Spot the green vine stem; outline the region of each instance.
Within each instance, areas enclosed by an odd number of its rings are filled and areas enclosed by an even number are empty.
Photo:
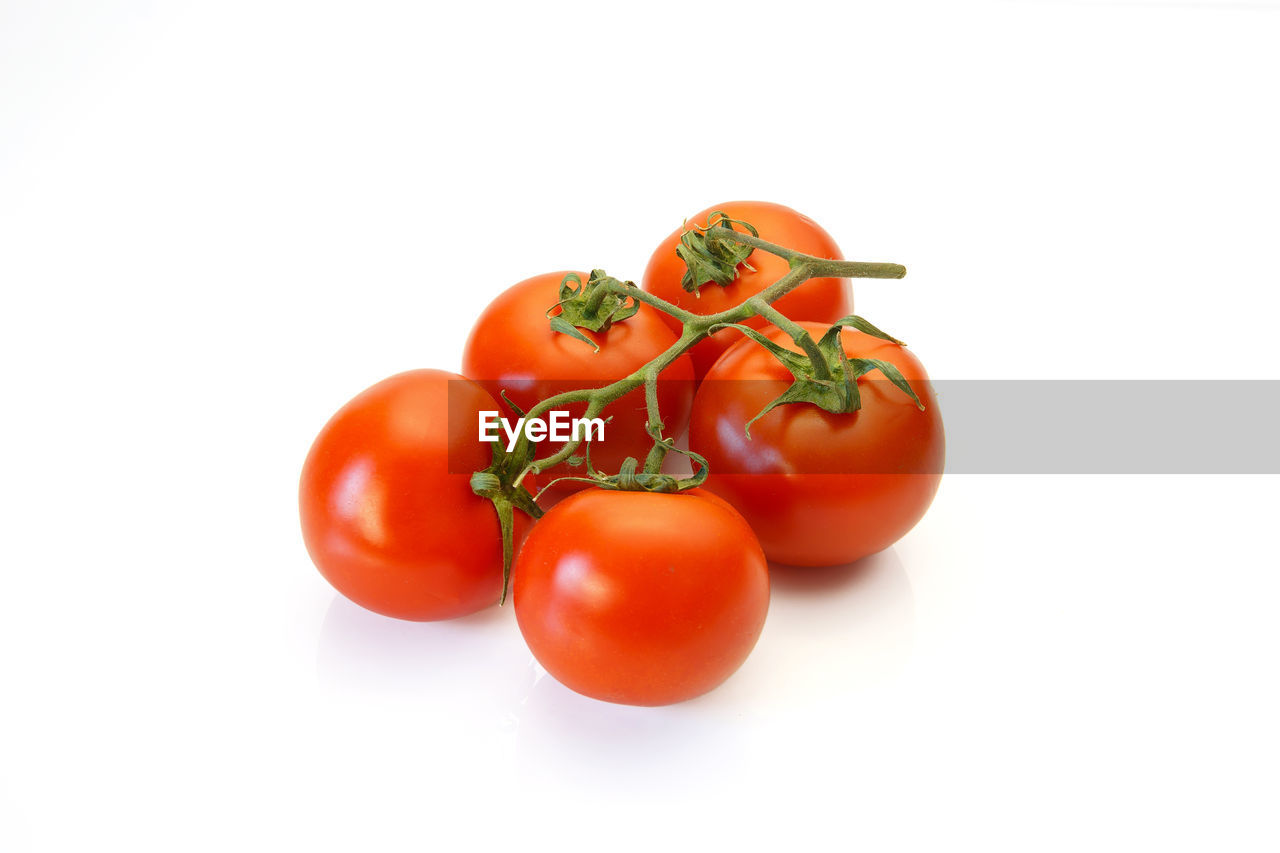
[[[812,363],[814,370],[814,378],[820,380],[830,380],[832,377],[826,361],[812,337],[805,329],[784,315],[771,305],[756,298],[747,301],[760,316],[789,335],[801,347]]]
[[[627,483],[655,482],[664,459],[673,448],[671,439],[664,439],[656,389],[659,375],[683,354],[721,327],[740,323],[757,315],[789,334],[804,351],[812,365],[814,380],[831,380],[830,366],[809,334],[771,304],[812,278],[856,278],[901,279],[907,274],[904,265],[819,258],[763,240],[753,234],[718,227],[713,238],[743,244],[787,259],[790,270],[767,288],[729,309],[711,314],[694,314],[631,284],[613,279],[602,279],[590,295],[591,307],[598,308],[608,294],[642,303],[677,319],[683,326],[680,336],[669,348],[632,374],[602,387],[573,390],[549,397],[530,408],[525,416],[531,419],[567,405],[586,403],[585,419],[597,418],[608,405],[643,386],[645,390],[648,430],[654,442],[638,478],[634,473],[635,462],[628,465]],[[509,514],[515,507],[536,518],[543,513],[535,502],[524,499],[523,483],[529,475],[548,470],[571,459],[583,442],[574,438],[545,458],[535,458],[534,446],[522,431],[513,450],[486,472],[496,475],[494,481],[484,477],[484,496],[494,499],[502,524],[504,538],[510,536]],[[504,541],[504,602],[510,570],[510,549]]]
[[[791,268],[784,276],[760,293],[725,311],[703,315],[690,312],[627,283],[614,281],[603,285],[620,296],[632,297],[683,322],[683,333],[669,348],[643,367],[624,378],[599,388],[574,390],[553,396],[533,406],[527,413],[528,418],[539,417],[552,409],[578,403],[587,403],[586,419],[597,417],[606,406],[645,384],[647,375],[655,378],[678,358],[711,333],[715,326],[741,322],[759,314],[778,326],[781,321],[793,328],[779,327],[802,336],[797,342],[803,347],[805,338],[816,349],[809,334],[771,307],[772,303],[810,279],[820,277],[849,277],[899,279],[905,276],[906,268],[898,264],[845,261],[816,258],[739,232],[732,232],[732,239],[779,255],[789,261]],[[531,459],[529,440],[522,434],[512,452],[518,458],[529,458],[512,484],[518,487],[526,475],[546,470],[568,460],[582,443],[573,439],[547,458]],[[654,397],[648,411],[651,424],[657,422],[656,395],[646,395]],[[820,357],[815,359],[815,365],[824,365]]]
[[[657,392],[658,370],[646,370],[644,378],[647,418],[646,424],[650,433],[654,438],[654,444],[645,460],[644,471],[653,474],[658,473],[670,447],[664,439],[662,434],[663,424],[660,413]]]

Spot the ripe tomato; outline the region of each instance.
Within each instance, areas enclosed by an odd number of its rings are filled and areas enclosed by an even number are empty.
[[[641,304],[639,312],[601,332],[579,330],[599,347],[598,352],[582,341],[551,330],[546,312],[559,301],[560,286],[567,272],[554,272],[533,277],[511,286],[488,305],[475,324],[465,345],[462,372],[482,385],[497,399],[502,391],[525,412],[542,400],[566,391],[603,386],[631,374],[675,343],[677,336],[661,321],[661,313]],[[606,407],[601,416],[614,418],[604,428],[604,440],[590,442],[591,463],[606,472],[615,473],[627,456],[643,461],[653,443],[645,430],[646,412],[643,389],[638,389]],[[679,436],[687,425],[693,394],[693,367],[687,355],[683,355],[661,374],[658,384],[658,400],[668,437]],[[543,474],[544,481],[571,474],[583,477],[585,469],[562,465]],[[564,407],[575,418],[585,412],[585,404]],[[545,456],[554,451],[554,445],[545,441],[538,455]],[[587,283],[588,274],[577,273]]]
[[[498,519],[492,503],[470,491],[470,472],[488,467],[492,449],[478,441],[478,412],[498,408],[492,398],[477,384],[450,372],[422,369],[394,375],[363,391],[339,410],[321,430],[304,463],[300,486],[300,509],[303,537],[313,562],[328,581],[347,598],[380,614],[416,621],[447,619],[475,612],[498,601],[502,583],[502,553]],[[528,518],[515,512],[517,542]]]
[[[862,409],[850,414],[832,414],[810,404],[779,405],[751,426],[749,440],[744,434],[744,425],[791,384],[793,376],[761,346],[745,338],[729,349],[707,375],[695,398],[689,438],[690,448],[706,457],[711,471],[706,487],[728,500],[748,520],[770,560],[794,565],[835,565],[850,562],[884,549],[906,534],[922,517],[932,501],[940,481],[945,452],[943,427],[933,391],[921,362],[899,345],[847,328],[840,335],[848,356],[883,360],[896,365],[926,407],[922,412],[906,394],[874,372],[859,379]],[[766,335],[781,346],[800,351],[788,335],[776,329]],[[817,340],[827,330],[823,323],[800,323]]]
[[[766,560],[746,522],[727,503],[699,489],[679,494],[590,490],[577,493],[551,509],[531,532],[516,561],[511,583],[519,628],[537,660],[562,684],[580,693],[604,701],[637,705],[664,705],[693,698],[715,688],[738,669],[756,643],[768,609],[769,585]]]
[[[676,253],[682,229],[678,229],[666,238],[653,253],[640,285],[655,295],[687,310],[700,314],[711,314],[732,308],[772,284],[789,271],[787,260],[757,249],[746,260],[753,270],[740,265],[737,278],[729,285],[723,287],[713,282],[703,285],[696,294],[684,290],[681,285],[686,266]],[[815,256],[830,259],[844,258],[833,238],[817,223],[788,207],[766,202],[739,201],[716,205],[696,214],[687,221],[688,226],[705,226],[710,215],[717,210],[754,226],[762,239]],[[834,322],[853,311],[852,287],[848,279],[821,278],[812,280],[773,303],[781,312],[792,319]],[[696,345],[691,352],[696,376],[700,381],[720,355],[739,338],[738,333],[722,330]],[[743,323],[758,330],[766,326],[764,319],[753,317]],[[663,313],[662,317],[678,330],[680,325]]]

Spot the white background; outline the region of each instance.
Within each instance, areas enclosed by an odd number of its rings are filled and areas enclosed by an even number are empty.
[[[852,258],[906,263],[907,280],[857,284],[858,311],[909,342],[936,378],[1277,378],[1280,8],[1269,2],[1100,2],[499,4],[10,2],[0,3],[0,572],[0,850],[35,850],[804,848],[1276,850],[1278,597],[1276,477],[948,477],[929,516],[895,548],[850,569],[776,572],[771,617],[754,656],[720,691],[678,707],[645,710],[599,704],[563,690],[532,663],[508,608],[451,623],[416,625],[374,617],[337,597],[310,565],[297,532],[295,480],[314,432],[351,395],[388,374],[423,365],[456,370],[470,320],[499,289],[542,270],[594,266],[638,278],[653,245],[694,210],[737,197],[783,201],[821,221]]]

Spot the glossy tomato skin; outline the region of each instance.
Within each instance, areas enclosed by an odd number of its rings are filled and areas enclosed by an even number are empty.
[[[663,323],[661,313],[643,305],[637,313],[602,332],[581,331],[601,348],[597,352],[580,340],[551,330],[546,312],[558,302],[561,283],[568,271],[541,274],[515,284],[492,301],[474,325],[464,349],[463,373],[481,384],[498,400],[503,390],[525,412],[537,403],[562,392],[602,386],[632,374],[674,344],[678,336]],[[614,474],[629,455],[643,461],[653,443],[645,431],[646,414],[643,390],[638,389],[606,407],[601,416],[614,418],[605,427],[604,440],[591,442],[591,462],[600,469]],[[658,398],[667,436],[678,436],[686,429],[693,395],[693,367],[688,355],[683,355],[661,374],[658,384]],[[584,470],[563,465],[543,474],[542,481],[549,482],[553,477],[584,474]],[[582,415],[586,406],[577,405],[564,408],[575,417]],[[538,455],[548,455],[555,446],[544,441]],[[589,274],[577,272],[584,283]]]
[[[343,595],[373,612],[406,620],[429,621],[460,617],[498,602],[502,581],[502,555],[498,519],[492,503],[471,493],[469,472],[488,467],[492,450],[478,441],[478,411],[498,408],[488,393],[475,383],[453,373],[423,369],[401,373],[377,383],[352,399],[329,420],[313,443],[302,470],[299,497],[302,532],[310,556],[322,575]],[[516,536],[523,535],[527,517],[516,511]]]
[[[707,457],[711,472],[707,485],[741,512],[756,533],[767,556],[778,563],[813,566],[845,564],[887,548],[908,532],[924,515],[937,491],[944,463],[945,437],[935,395],[922,364],[904,347],[845,328],[841,341],[848,356],[887,360],[899,368],[926,408],[921,412],[905,394],[874,372],[859,380],[862,410],[851,414],[832,414],[805,403],[779,406],[752,425],[750,441],[743,434],[743,425],[790,384],[792,377],[765,349],[745,338],[725,353],[699,387],[690,428],[689,447]],[[799,349],[786,334],[774,329],[769,339],[794,350]],[[824,323],[801,323],[817,339],[826,331]]]
[[[790,270],[786,261],[768,252],[755,250],[746,261],[754,270],[740,266],[738,278],[726,288],[711,282],[700,288],[696,296],[680,287],[686,266],[676,253],[682,229],[677,229],[662,242],[652,255],[640,285],[655,295],[695,313],[711,314],[732,308],[775,282]],[[689,218],[687,224],[705,226],[710,215],[717,210],[754,226],[762,239],[821,258],[844,259],[833,238],[817,223],[791,208],[767,202],[737,201],[713,206]],[[783,314],[792,319],[832,323],[853,312],[853,293],[849,279],[820,278],[812,280],[773,303]],[[740,337],[730,329],[717,333],[696,345],[691,352],[697,378],[701,381],[718,357]],[[767,324],[758,316],[743,322],[753,328],[764,328]],[[679,324],[669,319],[676,330]]]
[[[714,689],[740,667],[760,636],[769,603],[767,562],[746,522],[727,503],[700,489],[677,495],[591,489],[572,496],[551,509],[532,531],[517,560],[511,583],[519,628],[534,655],[553,677],[574,691],[603,701],[636,705],[663,705],[687,700]]]

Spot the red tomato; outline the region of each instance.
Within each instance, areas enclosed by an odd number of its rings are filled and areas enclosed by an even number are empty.
[[[696,294],[685,291],[680,284],[687,268],[675,252],[683,229],[678,229],[662,242],[652,255],[640,285],[655,295],[687,310],[700,314],[711,314],[730,309],[774,283],[790,270],[786,260],[757,249],[746,259],[753,271],[740,264],[738,277],[729,285],[723,287],[713,282],[703,285]],[[817,223],[788,207],[766,202],[739,201],[717,205],[696,214],[687,221],[687,226],[705,226],[710,215],[717,210],[754,226],[762,239],[814,256],[829,259],[843,259],[833,238]],[[821,278],[812,280],[773,303],[781,312],[792,319],[833,322],[853,312],[853,289],[848,279]],[[696,375],[699,381],[724,351],[738,340],[738,332],[721,331],[694,346],[691,352]],[[753,328],[765,328],[766,322],[758,316],[743,322]],[[678,331],[680,325],[663,313],[663,317]]]
[[[728,504],[701,489],[679,494],[590,490],[575,494],[553,508],[539,522],[520,551],[512,577],[515,610],[520,629],[537,660],[562,684],[586,696],[610,702],[638,705],[664,705],[693,698],[716,687],[738,669],[756,643],[768,609],[769,585],[766,560],[749,527]]]
[[[380,614],[416,621],[447,619],[475,612],[499,601],[502,582],[502,554],[498,518],[492,503],[470,491],[470,472],[489,467],[492,449],[478,440],[478,411],[498,409],[494,401],[482,387],[454,373],[423,369],[401,373],[377,383],[351,400],[330,419],[314,442],[304,464],[300,483],[300,513],[304,539],[312,560],[326,579],[347,598]],[[528,518],[516,510],[516,539],[523,534]]]
[[[637,314],[614,324],[601,333],[579,330],[599,346],[599,352],[580,340],[551,330],[546,312],[559,301],[559,290],[566,271],[534,276],[507,289],[488,305],[474,326],[464,349],[463,373],[481,383],[497,399],[502,391],[525,412],[541,401],[562,392],[602,386],[632,374],[674,344],[678,337],[661,321],[662,314],[642,304]],[[601,416],[614,418],[604,429],[604,441],[592,441],[590,448],[592,465],[614,474],[629,455],[642,463],[653,443],[644,428],[647,419],[643,389],[638,389],[606,407]],[[685,431],[693,395],[693,367],[687,355],[683,355],[661,374],[658,384],[658,398],[667,436],[675,437]],[[571,474],[584,477],[586,469],[562,465],[543,475],[543,481]],[[540,457],[553,453],[556,446],[546,441],[538,448]],[[582,416],[586,405],[563,407],[575,417]],[[583,283],[589,279],[587,273],[578,273]]]
[[[905,393],[874,372],[859,379],[862,409],[850,414],[832,414],[808,404],[789,404],[775,408],[751,426],[750,440],[744,434],[744,425],[792,383],[793,376],[757,343],[744,339],[726,352],[699,386],[690,427],[689,447],[707,458],[711,473],[706,486],[726,499],[748,520],[770,560],[794,565],[835,565],[850,562],[888,547],[908,532],[922,517],[932,501],[940,481],[945,452],[943,426],[933,391],[922,364],[902,346],[845,328],[841,340],[848,356],[883,360],[897,366],[926,407],[922,412]],[[775,329],[767,337],[791,350],[800,351],[787,334]],[[828,327],[820,323],[801,323],[817,341]]]

